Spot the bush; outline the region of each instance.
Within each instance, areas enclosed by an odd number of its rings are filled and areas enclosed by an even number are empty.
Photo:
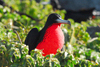
[[[92,26],[97,26],[100,20],[100,19],[91,20],[85,21],[87,22],[82,22],[82,24],[76,23],[71,19],[68,20],[70,20],[72,25],[70,29],[69,30],[67,25],[63,25],[62,29],[68,30],[63,32],[66,33],[67,33],[69,38],[68,42],[67,40],[65,45],[65,49],[64,51],[60,51],[58,50],[56,55],[51,54],[44,57],[43,55],[42,57],[42,51],[36,49],[31,51],[31,53],[29,56],[28,51],[29,51],[28,46],[27,47],[24,43],[25,38],[30,30],[34,27],[38,28],[40,31],[43,26],[44,26],[44,22],[46,21],[46,15],[48,15],[53,12],[51,5],[46,5],[44,8],[43,5],[39,4],[34,1],[33,0],[31,5],[28,3],[30,2],[23,2],[22,4],[18,4],[21,2],[19,0],[17,1],[15,1],[15,3],[9,6],[13,6],[14,10],[17,10],[21,12],[24,12],[29,15],[36,19],[41,19],[43,20],[39,21],[33,20],[29,17],[25,15],[20,15],[14,11],[12,11],[9,7],[5,6],[4,7],[0,5],[0,67],[37,67],[43,66],[44,67],[62,67],[60,66],[69,67],[99,67],[100,65],[100,43],[99,45],[100,39],[100,33],[97,33],[98,37],[97,38],[92,40],[92,39],[88,33],[86,31],[87,27]],[[61,11],[56,11],[56,13],[60,14],[62,17],[63,19],[65,11],[63,10]],[[27,7],[22,10],[24,10],[26,9],[26,11],[21,11],[23,6]],[[12,1],[6,0],[5,1],[11,2]],[[41,11],[39,10],[42,9]],[[30,6],[30,8],[28,7]],[[41,18],[45,18],[43,19]],[[33,6],[35,7],[32,7]]]

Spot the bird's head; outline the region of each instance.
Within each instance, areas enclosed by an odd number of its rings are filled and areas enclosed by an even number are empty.
[[[67,24],[71,25],[70,21],[66,20],[62,20],[60,15],[55,13],[51,13],[53,14],[50,14],[47,20],[46,25],[59,24]]]

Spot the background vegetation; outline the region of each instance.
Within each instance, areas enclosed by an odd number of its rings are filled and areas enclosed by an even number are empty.
[[[97,33],[95,34],[99,36],[95,38],[91,38],[89,34],[89,33],[86,32],[87,28],[87,27],[94,26],[96,26],[95,27],[100,25],[100,18],[95,18],[97,19],[91,20],[91,19],[85,22],[83,20],[81,24],[77,23],[75,23],[72,19],[68,19],[71,21],[72,26],[70,27],[67,25],[62,25],[62,27],[61,27],[64,33],[66,38],[65,45],[65,50],[61,52],[61,51],[58,50],[58,53],[55,55],[52,54],[47,56],[46,57],[42,56],[41,51],[36,49],[34,50],[32,50],[31,55],[28,55],[28,45],[27,47],[24,43],[24,41],[28,33],[31,29],[35,27],[39,29],[37,30],[41,30],[43,27],[49,14],[55,12],[53,10],[51,5],[44,5],[44,7],[41,3],[37,3],[33,0],[30,2],[29,0],[23,1],[25,0],[4,0],[5,2],[8,6],[4,6],[0,5],[0,67],[36,67],[40,66],[49,67],[59,67],[63,66],[68,67],[100,67],[100,33]],[[61,15],[64,20],[64,18],[65,10],[58,10],[54,13],[57,13]],[[43,0],[40,2],[44,1],[48,1],[46,0]]]

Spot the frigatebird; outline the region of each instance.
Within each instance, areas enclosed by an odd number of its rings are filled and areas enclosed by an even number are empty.
[[[43,56],[45,56],[51,54],[56,54],[57,53],[57,49],[61,50],[64,44],[64,35],[60,27],[62,23],[63,24],[67,24],[71,25],[70,21],[66,20],[62,20],[60,15],[56,14],[57,13],[54,13],[50,14],[43,29],[40,31],[39,32],[37,28],[33,28],[28,34],[25,41],[25,44],[29,46],[29,54],[30,52],[30,51],[36,48],[37,49],[42,50],[43,54]]]

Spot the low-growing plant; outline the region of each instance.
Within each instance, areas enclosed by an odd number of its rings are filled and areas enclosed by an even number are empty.
[[[60,51],[58,50],[56,54],[51,54],[44,57],[43,55],[42,57],[42,51],[37,49],[32,50],[30,55],[28,54],[29,48],[24,43],[24,41],[28,33],[31,29],[35,27],[39,30],[44,26],[44,22],[46,21],[46,17],[45,16],[50,14],[50,13],[54,12],[52,9],[51,5],[47,5],[43,7],[43,5],[35,2],[36,1],[32,1],[32,4],[30,5],[29,2],[24,2],[21,4],[20,5],[20,0],[16,1],[15,2],[14,0],[15,4],[9,6],[13,6],[14,10],[19,10],[17,11],[24,12],[29,15],[36,19],[41,19],[43,20],[38,21],[34,20],[33,20],[29,17],[26,15],[19,15],[16,11],[12,11],[8,6],[2,6],[0,4],[0,67],[100,67],[100,33],[97,33],[98,37],[94,39],[91,38],[88,32],[86,32],[87,27],[92,26],[98,26],[100,19],[90,20],[86,21],[85,23],[83,20],[81,24],[77,23],[75,23],[72,19],[68,19],[71,21],[71,25],[73,25],[68,30],[69,27],[65,25],[62,25],[62,29],[64,30],[65,35],[67,35],[68,39],[64,39],[67,40],[64,48],[64,51]],[[63,10],[59,10],[55,12],[59,14],[63,17],[61,18],[64,18],[64,15],[65,11]],[[13,2],[9,0],[8,0],[4,0],[7,2]],[[22,11],[22,7],[24,6],[27,8],[23,8],[23,11]],[[30,6],[30,8],[28,7]],[[43,19],[41,18],[45,18]],[[25,9],[27,10],[24,10]]]

